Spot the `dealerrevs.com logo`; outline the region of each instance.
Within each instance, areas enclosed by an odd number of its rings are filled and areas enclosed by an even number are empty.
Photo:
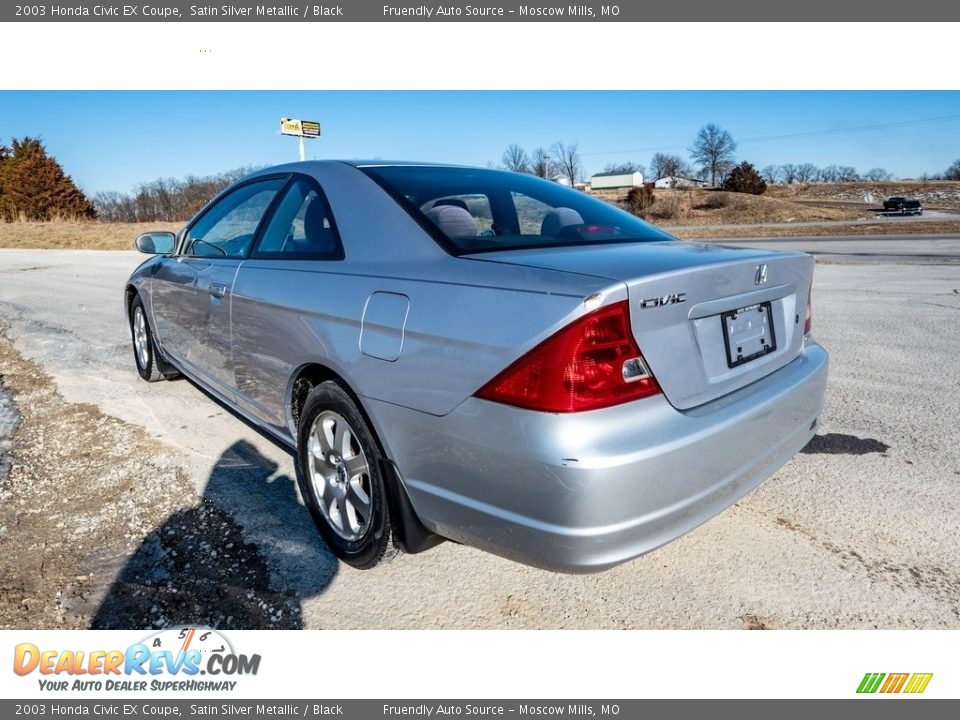
[[[238,683],[233,677],[258,674],[261,658],[259,654],[237,654],[228,640],[214,629],[186,627],[165,630],[123,650],[107,650],[45,649],[31,643],[21,643],[15,647],[13,669],[18,676],[29,676],[36,673],[40,689],[47,691],[135,691],[158,690],[183,691],[233,691]]]
[[[856,691],[859,694],[871,694],[875,693],[888,694],[919,694],[924,692],[933,677],[932,673],[868,673],[864,675]]]

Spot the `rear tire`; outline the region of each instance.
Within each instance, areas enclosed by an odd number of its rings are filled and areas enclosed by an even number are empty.
[[[166,378],[159,366],[158,357],[153,336],[141,298],[137,295],[131,304],[130,317],[131,331],[133,339],[133,351],[137,370],[141,378],[148,382],[155,382]]]
[[[316,526],[331,551],[342,561],[359,569],[370,569],[383,560],[390,559],[398,552],[393,539],[386,485],[382,470],[383,460],[377,441],[357,405],[338,382],[328,381],[314,387],[304,402],[298,429],[298,479],[301,491]]]

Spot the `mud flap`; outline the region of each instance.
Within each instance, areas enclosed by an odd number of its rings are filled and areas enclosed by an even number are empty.
[[[381,473],[387,484],[389,507],[394,537],[401,550],[410,554],[423,552],[443,542],[444,538],[431,532],[425,528],[414,509],[394,463],[384,458],[381,462]]]

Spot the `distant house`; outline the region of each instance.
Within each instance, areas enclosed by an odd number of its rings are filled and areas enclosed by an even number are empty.
[[[696,179],[680,176],[668,176],[656,180],[653,186],[657,189],[684,188],[702,188],[708,186],[708,182],[704,180]]]
[[[631,173],[601,173],[592,175],[590,179],[590,186],[592,190],[605,189],[613,189],[639,187],[643,186],[643,175],[639,172]]]

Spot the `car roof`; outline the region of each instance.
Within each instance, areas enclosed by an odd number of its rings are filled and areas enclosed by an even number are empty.
[[[443,167],[447,168],[454,167],[471,167],[466,165],[433,162],[415,161],[400,161],[377,159],[371,160],[345,160],[340,162],[357,167],[373,167],[396,166],[438,167]]]

